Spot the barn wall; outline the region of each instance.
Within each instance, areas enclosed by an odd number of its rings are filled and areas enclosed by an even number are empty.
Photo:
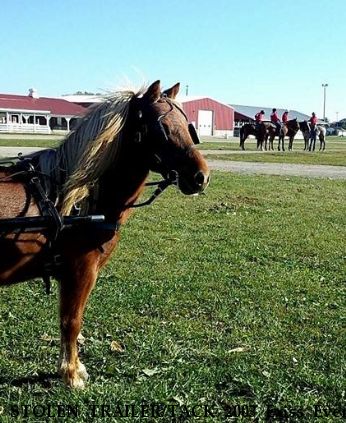
[[[204,99],[189,101],[183,103],[183,108],[188,117],[190,122],[195,122],[196,128],[198,128],[198,110],[209,110],[213,111],[213,134],[216,135],[229,134],[233,132],[234,126],[234,111],[232,108],[225,105],[217,102],[209,98],[202,98]]]

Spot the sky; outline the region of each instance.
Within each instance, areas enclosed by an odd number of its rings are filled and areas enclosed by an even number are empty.
[[[103,92],[131,85],[135,87],[160,79],[164,89],[181,82],[181,93],[185,94],[187,85],[189,95],[211,97],[223,103],[293,109],[308,114],[314,113],[323,118],[324,90],[321,84],[326,84],[326,116],[332,121],[346,117],[346,0],[246,0],[188,0],[12,0],[1,2],[0,92],[23,95],[28,93],[29,88],[36,88],[41,97],[57,97],[78,91]]]

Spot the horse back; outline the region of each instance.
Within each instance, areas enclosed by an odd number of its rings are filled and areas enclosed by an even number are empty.
[[[6,172],[0,172],[0,219],[6,218],[30,216],[35,216],[40,214],[37,206],[31,195],[28,191],[24,183],[17,181],[11,179],[10,175]]]

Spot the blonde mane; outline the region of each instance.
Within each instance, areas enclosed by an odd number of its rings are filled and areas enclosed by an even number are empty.
[[[49,176],[46,181],[46,190],[51,193],[52,189],[49,179],[53,179],[59,193],[59,201],[61,205],[61,215],[69,215],[73,205],[80,203],[88,197],[90,188],[109,167],[116,162],[121,141],[121,131],[126,121],[128,114],[130,101],[135,97],[139,96],[142,92],[135,93],[131,91],[121,91],[108,96],[104,102],[92,107],[80,121],[75,129],[70,133],[56,150],[47,150],[39,155],[39,164],[42,173]]]

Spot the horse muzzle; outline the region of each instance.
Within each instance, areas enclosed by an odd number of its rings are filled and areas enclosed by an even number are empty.
[[[209,172],[198,170],[193,176],[189,178],[184,175],[178,174],[177,178],[177,182],[176,184],[182,193],[186,195],[190,195],[199,193],[203,192],[208,185],[210,180],[210,176]]]

